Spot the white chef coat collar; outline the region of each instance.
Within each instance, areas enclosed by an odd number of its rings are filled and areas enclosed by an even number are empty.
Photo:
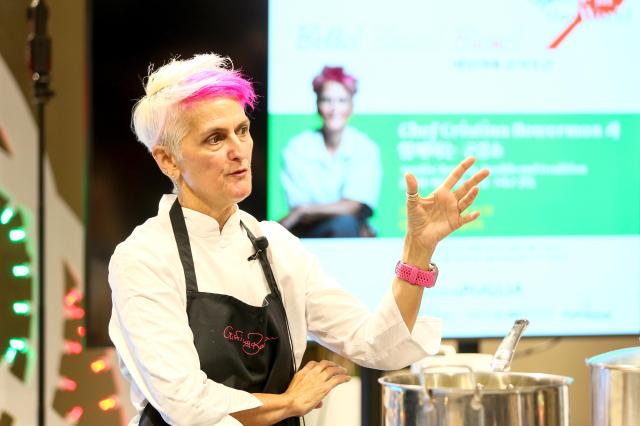
[[[240,222],[240,209],[235,204],[235,211],[228,219],[221,232],[219,224],[217,220],[206,214],[188,208],[182,207],[186,225],[189,233],[201,236],[229,236],[241,231]],[[167,215],[177,197],[175,194],[164,194],[161,199],[159,204],[158,215]]]

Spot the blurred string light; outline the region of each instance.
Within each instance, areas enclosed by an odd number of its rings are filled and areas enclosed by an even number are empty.
[[[26,231],[22,228],[16,228],[9,231],[9,240],[14,243],[21,242],[23,242],[26,238]]]
[[[29,301],[17,301],[15,302],[14,302],[12,307],[13,311],[16,315],[22,315],[20,316],[29,315],[31,312],[31,306]]]
[[[66,353],[74,355],[80,354],[82,352],[83,348],[82,344],[80,342],[67,340],[64,344],[66,352]]]
[[[10,207],[5,207],[0,214],[0,223],[1,225],[5,225],[9,223],[15,214],[15,210]]]
[[[28,349],[28,346],[25,338],[11,338],[9,341],[9,345],[10,347],[18,352],[23,353]]]
[[[82,283],[74,278],[78,274],[69,274],[67,269],[67,287],[62,299],[64,319],[68,326],[65,330],[61,367],[53,404],[55,411],[69,423],[105,424],[107,417],[111,423],[121,409],[117,396],[113,395],[114,381],[107,356],[103,349],[99,354],[85,349],[84,342],[87,332],[84,322],[85,310],[82,305],[83,298]],[[38,274],[32,260],[32,234],[23,208],[13,206],[0,188],[0,274],[0,360],[8,365],[12,374],[24,381],[29,361],[36,358],[27,355],[35,350],[30,343],[31,316],[36,313],[37,304],[33,302],[33,282]],[[4,425],[4,416],[0,422]]]
[[[107,370],[107,364],[105,360],[101,358],[99,358],[91,363],[90,366],[91,370],[95,373],[100,373],[106,370]]]
[[[66,416],[69,421],[74,423],[79,421],[82,416],[84,412],[84,409],[80,406],[75,406],[70,410],[69,410]]]
[[[61,377],[59,386],[62,390],[67,391],[74,391],[78,388],[77,382],[67,377]]]
[[[24,359],[18,360],[19,356],[28,354],[31,349],[28,340],[32,312],[32,300],[24,300],[31,297],[32,274],[31,255],[29,233],[26,226],[25,214],[22,208],[13,207],[8,197],[0,188],[0,260],[5,262],[0,275],[0,323],[5,327],[0,327],[0,344],[4,349],[3,359],[11,366],[11,373],[21,380],[25,380],[26,364]]]
[[[85,348],[84,339],[87,332],[84,322],[85,316],[85,310],[82,305],[84,295],[80,290],[81,284],[67,264],[66,274],[67,280],[66,289],[62,299],[62,304],[66,324],[65,331],[63,360],[61,361],[60,378],[54,401],[54,409],[63,415],[71,422],[81,422],[89,424],[102,424],[104,416],[113,416],[115,411],[122,410],[117,396],[112,394],[114,387],[113,376],[105,373],[111,370],[109,358],[105,352]],[[105,385],[108,390],[104,391]]]
[[[19,265],[14,265],[12,268],[12,273],[14,277],[19,278],[29,277],[31,274],[31,269],[29,265],[27,264],[17,264]]]
[[[85,314],[85,312],[83,308],[75,306],[65,306],[64,313],[65,313],[65,317],[71,319],[76,320],[80,320],[84,318]]]
[[[99,408],[104,411],[108,411],[113,409],[117,407],[117,401],[115,397],[109,397],[99,401],[98,404]]]
[[[68,307],[72,307],[82,299],[82,296],[80,292],[76,289],[70,289],[64,297],[64,304]]]
[[[18,351],[11,347],[8,347],[6,351],[5,350],[4,358],[8,364],[12,364],[14,361],[18,353]]]

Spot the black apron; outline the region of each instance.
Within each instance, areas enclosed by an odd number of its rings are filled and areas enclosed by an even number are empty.
[[[257,253],[248,259],[259,260],[270,289],[260,307],[249,305],[229,295],[199,292],[195,272],[188,234],[181,206],[176,198],[169,214],[185,276],[187,299],[187,313],[190,327],[194,336],[194,343],[199,357],[201,370],[212,380],[230,387],[252,393],[264,393],[281,394],[286,390],[295,372],[295,367],[287,319],[281,296],[266,255],[265,246],[261,245],[245,225],[240,222]],[[144,426],[168,425],[154,407],[148,402],[141,415],[139,425]],[[299,426],[299,418],[288,418],[276,425]]]

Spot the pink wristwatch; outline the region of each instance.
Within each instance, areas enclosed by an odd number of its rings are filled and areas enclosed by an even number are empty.
[[[423,270],[411,265],[398,261],[395,270],[396,276],[404,281],[408,282],[410,284],[428,288],[432,288],[436,282],[438,274],[438,267],[433,263],[429,263],[430,270]]]

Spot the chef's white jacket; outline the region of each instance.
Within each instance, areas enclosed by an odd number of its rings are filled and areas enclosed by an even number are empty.
[[[307,252],[299,240],[276,222],[259,222],[249,214],[237,209],[221,230],[216,220],[196,211],[183,208],[193,256],[199,291],[230,295],[248,304],[260,306],[269,289],[259,262],[246,260],[255,251],[240,224],[240,219],[257,236],[265,235],[269,242],[268,257],[281,292],[290,326],[296,362],[299,366],[305,350],[308,336],[330,349],[362,366],[379,369],[398,369],[437,351],[440,343],[440,320],[433,318],[419,318],[412,332],[408,331],[390,290],[375,313],[370,313],[365,306],[341,288],[324,273],[316,258]],[[158,214],[140,226],[116,248],[109,265],[109,281],[112,291],[113,309],[108,331],[118,353],[120,367],[126,379],[130,381],[132,401],[139,414],[149,400],[169,423],[176,425],[240,425],[229,413],[261,406],[261,402],[249,393],[227,387],[208,379],[201,370],[186,312],[186,293],[184,276],[168,213],[176,195],[164,195],[160,202]],[[391,286],[383,279],[379,282],[364,282],[365,286]],[[130,425],[138,425],[138,415],[131,420]]]

